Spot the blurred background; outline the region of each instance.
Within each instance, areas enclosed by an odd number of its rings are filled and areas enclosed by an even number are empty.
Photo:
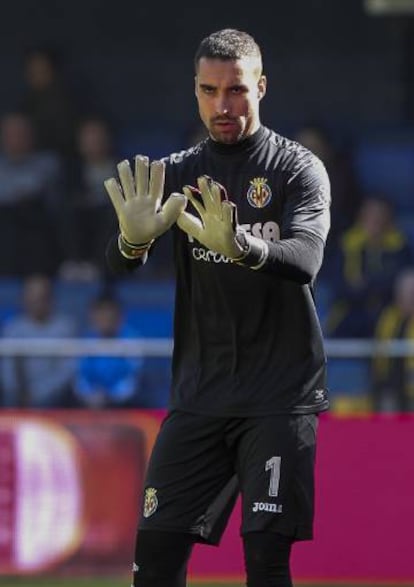
[[[29,575],[28,586],[45,576],[97,576],[111,572],[127,574],[132,556],[136,514],[146,460],[168,398],[174,288],[170,237],[162,237],[148,264],[130,278],[116,279],[105,268],[105,245],[118,228],[102,181],[115,173],[117,161],[142,153],[154,159],[191,146],[204,137],[193,93],[193,56],[201,38],[222,27],[240,28],[252,34],[262,48],[269,89],[262,107],[262,123],[312,149],[326,164],[332,186],[332,224],[323,267],[315,284],[316,302],[326,340],[332,411],[321,422],[319,513],[315,543],[297,548],[295,571],[299,581],[380,581],[414,583],[414,568],[408,531],[414,518],[414,469],[409,451],[414,435],[414,0],[338,0],[210,1],[207,5],[166,2],[144,3],[120,0],[114,5],[93,0],[71,2],[18,0],[2,7],[0,31],[0,349],[0,585],[17,585],[12,576]],[[237,511],[216,566],[196,552],[193,577],[237,579],[243,573],[237,543]],[[388,537],[398,535],[397,543],[390,545]]]

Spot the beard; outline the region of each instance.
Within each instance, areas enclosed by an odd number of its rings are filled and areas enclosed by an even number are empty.
[[[238,119],[227,117],[215,117],[209,121],[208,128],[211,138],[216,141],[226,144],[232,144],[238,142],[244,138],[244,134],[245,126],[241,124],[240,120]]]

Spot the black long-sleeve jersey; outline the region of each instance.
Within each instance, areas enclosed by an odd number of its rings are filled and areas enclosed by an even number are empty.
[[[166,174],[165,197],[174,192],[181,192],[184,185],[196,185],[197,177],[206,174],[226,187],[229,199],[237,205],[239,224],[252,235],[267,240],[269,253],[266,263],[257,270],[236,264],[220,254],[209,250],[174,225],[176,284],[172,389],[170,407],[201,414],[242,417],[287,413],[311,413],[327,410],[326,362],[321,331],[313,298],[312,283],[322,263],[324,246],[329,228],[330,189],[328,176],[320,160],[302,146],[263,127],[240,143],[227,145],[208,139],[196,146],[166,158]],[[114,239],[108,248],[108,261],[115,270],[131,270],[140,263],[127,260],[120,255]]]

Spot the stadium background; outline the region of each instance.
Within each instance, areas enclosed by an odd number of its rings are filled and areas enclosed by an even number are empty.
[[[15,110],[23,89],[23,62],[26,49],[32,46],[55,46],[63,56],[63,68],[72,89],[87,109],[105,118],[113,130],[118,158],[141,152],[155,158],[186,146],[196,128],[197,114],[193,91],[192,57],[200,38],[214,30],[228,26],[249,30],[262,46],[269,88],[262,110],[262,122],[291,137],[306,123],[322,124],[330,133],[337,147],[349,149],[363,191],[385,191],[395,204],[400,225],[414,244],[414,17],[406,13],[370,16],[362,0],[298,0],[267,2],[210,2],[206,5],[165,2],[147,4],[122,0],[113,5],[94,0],[66,3],[47,0],[37,3],[20,0],[3,7],[0,23],[0,62],[3,82],[0,94],[0,115]],[[0,585],[58,585],[62,575],[73,586],[88,576],[87,587],[100,583],[99,574],[122,573],[121,584],[127,584],[127,550],[134,524],[134,491],[140,491],[140,477],[157,422],[153,412],[130,410],[104,413],[93,411],[10,411],[4,407],[0,413],[0,489],[14,489],[12,504],[0,495],[0,512],[4,530],[0,535]],[[374,583],[414,584],[414,568],[410,551],[410,530],[414,516],[411,498],[414,488],[414,472],[409,456],[414,422],[410,414],[373,414],[367,409],[369,389],[368,347],[359,356],[354,347],[335,344],[330,375],[334,410],[322,424],[318,503],[320,513],[315,544],[298,547],[294,570],[299,581],[332,584]],[[161,277],[146,270],[139,276],[113,284],[124,308],[145,341],[154,338],[168,340],[171,335],[173,292],[172,274],[166,260]],[[57,306],[84,321],[90,301],[102,285],[100,279],[65,280],[55,276]],[[162,408],[168,391],[168,349],[148,361],[145,399],[140,407]],[[196,579],[218,576],[231,580],[240,576],[236,518],[223,557],[230,555],[229,569],[214,569],[214,556],[207,552],[208,565],[200,556],[193,574]],[[0,323],[19,311],[23,279],[3,274],[0,278]],[[117,471],[119,483],[114,484],[115,495],[96,505],[106,471]],[[329,275],[324,277],[317,300],[322,318],[326,315],[330,301]],[[28,437],[41,447],[55,446],[56,450],[38,461],[25,450]],[[55,530],[53,515],[66,520],[66,533]],[[26,541],[35,545],[20,560],[16,553]],[[37,518],[27,510],[42,506],[45,514]],[[127,456],[123,465],[117,458],[120,446]],[[35,493],[36,481],[45,494]],[[10,577],[24,572],[24,580]],[[128,502],[128,507],[121,511],[118,504]],[[27,538],[27,528],[38,540]],[[27,522],[25,529],[15,521]]]

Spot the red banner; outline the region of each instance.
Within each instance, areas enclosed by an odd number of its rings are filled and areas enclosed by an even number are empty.
[[[0,412],[0,574],[56,572],[65,573],[128,571],[132,562],[136,523],[147,459],[163,414],[153,411],[86,411]],[[295,544],[293,559],[294,578],[330,581],[339,580],[379,580],[414,581],[411,528],[414,521],[414,460],[411,453],[414,442],[414,417],[396,416],[340,420],[323,415],[319,431],[315,541]],[[242,577],[243,571],[239,533],[240,509],[237,505],[220,547],[197,546],[191,561],[191,574],[196,577]]]

